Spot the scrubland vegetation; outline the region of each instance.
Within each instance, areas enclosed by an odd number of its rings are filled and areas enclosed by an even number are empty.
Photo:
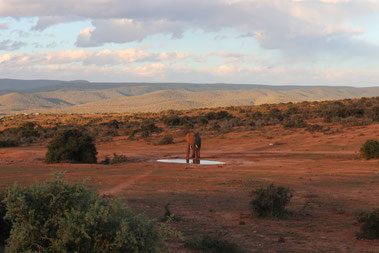
[[[59,131],[75,128],[84,131],[98,141],[108,141],[117,136],[127,136],[131,139],[140,138],[148,139],[173,130],[181,130],[185,133],[193,129],[205,133],[219,132],[224,133],[239,130],[253,130],[268,126],[281,125],[285,128],[303,128],[311,132],[323,132],[328,135],[331,125],[355,126],[366,125],[379,122],[379,96],[374,98],[348,99],[337,101],[268,104],[257,106],[244,106],[209,109],[197,109],[185,111],[167,111],[159,113],[119,114],[73,115],[46,115],[44,121],[37,120],[44,117],[30,115],[6,116],[0,119],[3,126],[0,132],[0,147],[9,147],[40,142],[53,137]],[[161,140],[155,143],[159,145],[164,145],[172,143],[169,135],[160,137]]]
[[[218,137],[235,132],[248,133],[274,126],[287,131],[283,135],[300,130],[310,135],[316,134],[330,136],[345,128],[361,127],[379,123],[379,97],[335,101],[292,103],[270,105],[233,107],[184,111],[167,111],[160,113],[74,115],[8,116],[1,118],[0,147],[8,148],[14,146],[45,145],[48,149],[44,160],[48,163],[90,163],[93,167],[97,162],[97,144],[108,143],[120,137],[131,141],[138,140],[153,149],[175,146],[188,131],[199,131],[205,136]],[[52,180],[29,186],[14,186],[1,195],[0,210],[0,244],[6,245],[8,252],[19,252],[30,250],[41,252],[156,252],[165,249],[165,239],[176,234],[166,223],[178,223],[197,236],[184,238],[181,242],[185,248],[207,252],[244,252],[244,248],[229,237],[215,236],[214,231],[194,232],[191,227],[197,222],[202,224],[204,217],[215,219],[213,206],[191,220],[184,219],[170,208],[176,206],[160,199],[160,192],[153,188],[148,193],[159,192],[149,200],[133,199],[145,209],[155,205],[164,209],[164,214],[155,219],[137,215],[124,205],[125,201],[100,196],[84,183],[69,184],[62,175],[56,175]],[[359,239],[379,239],[379,209],[354,214],[354,221],[342,216],[347,212],[340,207],[341,203],[322,203],[316,193],[304,193],[306,186],[313,190],[321,185],[321,179],[337,172],[331,168],[324,174],[314,176],[318,182],[314,182],[310,176],[309,163],[321,159],[319,154],[296,154],[306,157],[306,182],[299,187],[300,193],[287,185],[277,187],[276,174],[266,174],[267,167],[257,171],[259,177],[270,178],[263,183],[253,178],[236,179],[224,177],[224,181],[218,181],[212,194],[216,200],[211,204],[218,205],[220,212],[238,196],[245,194],[242,205],[239,198],[235,203],[248,209],[248,219],[270,224],[274,221],[293,223],[300,222],[301,229],[314,229],[315,224],[301,224],[303,219],[317,219],[308,209],[319,208],[317,215],[325,215],[329,212],[347,222],[336,225],[335,230],[348,228],[352,235]],[[364,159],[379,159],[379,141],[372,139],[378,135],[369,137],[367,141],[356,146],[357,157],[348,157],[370,163]],[[103,166],[103,164],[130,164],[129,154],[124,155],[113,152],[113,157],[106,156],[99,166],[113,169],[118,166]],[[200,195],[171,192],[170,198],[180,201],[187,207],[201,197],[202,189],[197,189]],[[204,171],[191,177],[192,170],[183,177],[195,184],[208,175]],[[188,172],[188,167],[178,171],[169,171],[175,178],[172,184],[178,183],[180,191],[185,185],[175,176]],[[219,199],[220,185],[224,185],[231,196],[228,200]],[[371,180],[366,188],[375,187],[375,169],[371,167],[367,177]],[[162,184],[168,185],[160,170],[156,170],[151,185],[162,179]],[[269,230],[268,235],[279,234],[278,244],[285,241],[278,232]],[[282,141],[274,139],[270,145],[275,146],[286,145]],[[250,235],[257,231],[253,225],[244,231]],[[340,182],[329,177],[326,181],[329,186]],[[296,181],[305,181],[304,176],[295,174]],[[355,179],[347,184],[359,185],[364,183]],[[264,133],[268,141],[275,138],[269,133]],[[237,220],[240,227],[245,226],[245,221]],[[208,177],[204,182],[221,179]],[[197,210],[183,212],[195,215]],[[356,228],[348,227],[354,222],[358,224]],[[238,215],[241,211],[237,208],[232,210]],[[230,170],[228,176],[233,177],[234,170]],[[222,226],[217,229],[228,229]],[[293,206],[294,198],[297,203]]]

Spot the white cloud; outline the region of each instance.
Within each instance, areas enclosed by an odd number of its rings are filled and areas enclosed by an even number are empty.
[[[379,15],[379,1],[375,0],[202,0],[81,0],[0,0],[0,17],[14,17],[16,23],[24,17],[32,17],[34,24],[28,26],[31,30],[15,31],[8,28],[19,27],[4,23],[0,23],[1,32],[11,35],[0,40],[0,50],[10,51],[21,49],[25,44],[27,35],[29,44],[37,46],[46,44],[35,38],[47,28],[56,24],[84,20],[92,23],[88,27],[75,32],[76,42],[64,40],[66,44],[58,46],[65,48],[75,48],[65,45],[71,43],[84,50],[51,51],[38,53],[0,54],[0,72],[3,75],[14,74],[16,78],[23,71],[31,76],[32,70],[41,74],[50,72],[58,79],[61,73],[68,78],[70,70],[74,79],[84,79],[87,74],[91,77],[130,78],[137,80],[184,80],[201,82],[205,81],[240,82],[281,82],[293,84],[306,81],[325,83],[345,81],[351,82],[348,76],[378,80],[374,70],[363,71],[379,57],[379,45],[373,35],[368,35],[367,30],[373,28],[360,20]],[[223,43],[233,39],[241,41],[241,50],[237,52],[219,50],[206,52],[202,50],[217,50],[209,46],[198,46],[203,54],[197,53],[189,41],[184,41],[180,48],[188,48],[186,53],[170,46],[180,44],[166,42],[166,52],[152,52],[153,48],[129,48],[117,50],[99,50],[95,48],[110,43],[140,42],[157,35],[165,35],[179,40],[186,31],[186,36],[197,35],[199,30],[209,34],[217,48],[230,48]],[[53,46],[64,39],[58,36],[48,41]],[[21,35],[24,41],[17,41]],[[361,62],[366,65],[353,65]],[[122,48],[121,44],[113,48]],[[249,47],[250,40],[254,47]]]
[[[9,22],[1,22],[0,25],[0,30],[4,30],[9,29],[10,26],[12,22],[8,21]]]
[[[217,38],[217,32],[224,28],[232,28],[240,31],[243,36],[250,36],[254,34],[261,46],[266,49],[276,49],[292,55],[298,50],[301,55],[305,51],[333,53],[336,48],[366,47],[370,50],[375,48],[357,37],[364,32],[364,27],[357,29],[349,26],[351,18],[361,18],[368,14],[379,13],[379,2],[372,0],[351,1],[347,0],[231,0],[153,0],[84,0],[80,1],[72,0],[61,1],[55,0],[0,0],[0,16],[19,16],[40,17],[33,29],[42,30],[51,25],[63,22],[69,22],[81,19],[91,19],[93,27],[82,30],[77,38],[76,45],[80,47],[90,47],[99,46],[109,42],[118,43],[141,41],[154,34],[167,34],[174,38],[181,38],[183,32],[192,29],[201,29],[207,32],[214,32]]]
[[[360,85],[364,79],[364,86],[378,85],[379,75],[376,68],[359,69],[305,66],[301,64],[270,66],[268,59],[260,59],[253,55],[249,58],[237,52],[217,51],[201,55],[177,51],[153,52],[138,48],[130,48],[121,50],[73,50],[44,52],[31,54],[21,53],[12,53],[0,54],[0,76],[12,78],[49,78],[69,80],[86,79],[93,81],[149,81],[164,82],[168,81],[205,82],[252,83],[273,84],[295,84],[302,85],[306,84],[321,85]],[[215,57],[221,59],[211,66],[205,63],[193,64],[201,57],[207,61]]]
[[[95,28],[87,28],[81,31],[76,44],[81,47],[85,47],[98,46],[108,42],[122,43],[134,41],[141,41],[147,37],[153,35],[153,34],[164,33],[170,34],[173,38],[181,38],[183,30],[182,32],[183,25],[178,23],[165,20],[146,21],[140,22],[130,19],[108,19],[106,20],[94,20],[92,23]]]
[[[26,45],[27,43],[21,41],[3,40],[4,41],[0,41],[0,50],[9,51],[13,51],[18,49]]]
[[[32,29],[34,30],[41,31],[45,29],[50,26],[57,24],[64,23],[68,23],[80,20],[84,19],[83,18],[69,15],[70,16],[43,16],[39,17],[38,21]]]

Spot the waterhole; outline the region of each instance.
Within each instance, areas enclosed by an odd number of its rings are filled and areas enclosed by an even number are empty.
[[[157,160],[157,162],[170,163],[187,163],[186,160],[187,159],[159,159],[161,160]],[[199,164],[210,165],[216,165],[225,164],[225,162],[216,161],[206,160],[201,159],[199,162]],[[190,158],[189,163],[194,163],[192,158],[191,160]]]

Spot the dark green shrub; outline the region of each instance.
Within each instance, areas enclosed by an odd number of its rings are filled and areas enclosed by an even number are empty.
[[[172,116],[168,116],[164,118],[163,119],[163,123],[168,126],[175,126],[180,125],[180,118],[176,115],[170,115]]]
[[[379,142],[375,140],[367,140],[362,146],[360,150],[362,155],[368,160],[369,159],[374,158],[379,158]]]
[[[289,107],[286,111],[285,114],[289,115],[298,114],[299,112],[299,108],[295,106],[291,106],[293,107]]]
[[[173,137],[171,135],[167,135],[163,137],[157,144],[160,145],[166,145],[175,143],[173,141]]]
[[[185,243],[185,247],[191,249],[195,250],[199,250],[203,252],[220,253],[241,253],[242,251],[238,245],[236,244],[223,239],[214,238],[210,236],[205,236],[200,239],[201,240],[195,239],[193,239]]]
[[[281,111],[279,109],[275,108],[273,108],[273,110],[272,108],[266,116],[267,121],[268,120],[270,119],[274,120],[283,121],[285,117],[283,116]]]
[[[26,122],[22,124],[21,125],[18,129],[18,130],[21,134],[21,136],[25,138],[40,137],[40,131],[38,130],[40,127],[37,123],[31,122]]]
[[[110,164],[117,164],[122,163],[127,161],[127,157],[124,155],[117,155],[116,153],[112,154],[115,156],[110,160]]]
[[[250,203],[250,207],[252,208],[253,212],[257,214],[262,217],[276,217],[280,218],[287,213],[285,209],[286,205],[289,204],[290,200],[293,196],[292,190],[288,188],[282,187],[277,187],[271,184],[266,189],[262,188],[255,190],[251,192],[252,199]]]
[[[17,140],[11,139],[1,139],[0,142],[0,147],[15,147],[19,145],[19,142]]]
[[[379,106],[375,106],[373,107],[369,110],[367,112],[367,116],[373,120],[374,121],[379,122]]]
[[[307,126],[307,124],[302,118],[298,116],[294,116],[294,117],[287,119],[283,120],[282,123],[285,128],[303,128]]]
[[[141,131],[147,131],[151,133],[152,132],[156,132],[160,129],[153,123],[155,122],[149,121],[144,121],[141,125]]]
[[[108,122],[102,124],[112,129],[119,129],[119,128],[121,124],[121,123],[114,119]]]
[[[263,114],[261,112],[257,111],[252,114],[252,118],[255,120],[259,120],[263,119]]]
[[[208,123],[208,118],[205,116],[201,116],[197,117],[197,123],[203,125],[207,125]]]
[[[208,120],[215,120],[216,118],[216,113],[212,111],[212,112],[207,113],[205,116]]]
[[[1,252],[1,247],[5,245],[5,240],[8,239],[9,235],[10,235],[11,225],[9,221],[5,219],[4,218],[6,214],[7,210],[5,203],[3,203],[3,201],[5,197],[5,192],[0,192],[0,250]]]
[[[218,111],[215,115],[215,119],[217,120],[228,119],[233,118],[233,115],[230,114],[226,111]]]
[[[347,110],[345,105],[341,102],[340,101],[336,101],[336,102],[329,103],[323,106],[321,109],[322,110],[321,114],[324,118],[324,121],[327,122],[332,122],[332,119],[335,118],[342,118],[346,117]]]
[[[41,135],[43,129],[37,124],[33,122],[26,122],[15,128],[9,128],[2,131],[0,131],[0,147],[11,147],[18,146],[22,144],[35,142],[40,139]]]
[[[151,136],[153,132],[160,132],[161,130],[161,128],[158,128],[155,124],[155,123],[149,120],[145,120],[147,121],[142,122],[140,130],[141,134],[141,137],[145,138]]]
[[[162,219],[160,220],[163,222],[169,221],[172,222],[172,221],[175,222],[182,220],[181,219],[180,217],[172,213],[170,209],[169,208],[170,203],[168,203],[164,206],[165,212]]]
[[[314,125],[307,125],[306,130],[310,132],[318,132],[323,130],[323,126],[316,124],[312,124]]]
[[[58,163],[62,162],[81,163],[96,163],[97,159],[96,157],[97,153],[93,138],[84,132],[77,129],[69,129],[58,133],[54,138],[49,144],[47,153],[45,158],[47,163]]]
[[[360,232],[356,233],[357,238],[372,239],[379,239],[379,209],[377,209],[372,212],[365,212],[360,214],[357,219],[358,223],[362,224],[360,230]]]
[[[100,197],[95,191],[90,189],[83,183],[68,184],[62,174],[54,176],[53,180],[32,186],[22,187],[16,185],[9,190],[4,202],[7,208],[6,218],[12,222],[12,229],[5,249],[9,252],[139,252],[158,252],[163,245],[163,238],[158,224],[153,220],[149,220],[134,214],[119,201]]]
[[[100,162],[100,164],[109,165],[110,163],[110,158],[107,156],[106,156],[103,161]]]
[[[210,130],[217,131],[218,131],[222,128],[221,127],[217,122],[214,122],[210,124]]]
[[[205,115],[205,117],[209,120],[219,120],[233,118],[233,115],[230,114],[226,111],[220,111],[216,112],[210,112]]]
[[[354,117],[359,118],[363,117],[365,110],[363,105],[358,103],[352,103],[346,106],[346,116],[350,116]]]

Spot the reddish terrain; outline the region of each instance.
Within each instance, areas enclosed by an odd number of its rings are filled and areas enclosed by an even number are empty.
[[[357,240],[354,233],[360,229],[355,216],[361,211],[379,208],[379,166],[377,160],[364,160],[359,157],[359,148],[367,139],[379,139],[379,123],[367,126],[336,128],[334,133],[310,133],[303,130],[285,130],[281,126],[269,127],[260,130],[235,132],[222,135],[202,135],[202,159],[224,161],[225,165],[171,164],[154,162],[161,158],[185,158],[186,148],[183,135],[177,133],[174,139],[176,144],[159,146],[148,143],[144,140],[129,140],[125,137],[115,137],[112,142],[97,142],[99,162],[114,153],[126,155],[130,161],[117,165],[59,164],[45,164],[43,160],[46,150],[46,143],[21,147],[0,149],[0,189],[11,185],[16,181],[22,184],[28,184],[47,179],[52,172],[51,168],[67,171],[67,179],[72,180],[81,180],[90,177],[90,184],[98,188],[99,193],[117,196],[125,200],[132,209],[138,212],[144,212],[147,216],[159,219],[163,217],[164,207],[169,202],[171,211],[182,219],[172,224],[188,238],[209,234],[214,235],[222,234],[225,239],[238,244],[247,252],[379,252],[379,240]],[[271,184],[287,186],[294,190],[294,196],[288,208],[295,213],[294,217],[280,220],[254,217],[249,209],[249,191],[265,185]],[[168,242],[172,252],[192,252],[184,248],[181,242]]]

